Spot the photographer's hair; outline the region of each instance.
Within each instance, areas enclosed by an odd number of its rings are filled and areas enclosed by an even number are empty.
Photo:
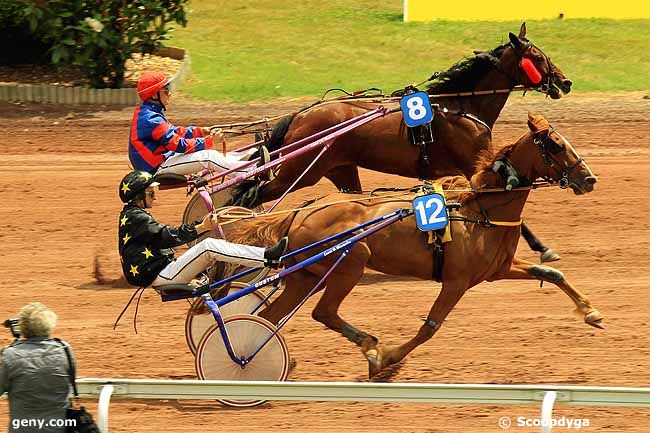
[[[43,304],[39,302],[33,302],[23,307],[20,311],[20,321],[19,323],[21,335],[25,338],[38,337],[49,337],[56,324],[57,319],[57,315]]]

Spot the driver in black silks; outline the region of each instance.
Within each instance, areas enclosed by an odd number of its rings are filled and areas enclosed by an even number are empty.
[[[267,248],[231,243],[221,239],[207,238],[199,242],[175,259],[173,248],[195,240],[203,233],[213,229],[212,215],[208,214],[201,222],[173,227],[158,223],[146,209],[152,207],[155,199],[155,188],[158,184],[149,173],[142,171],[133,171],[125,176],[120,184],[119,195],[125,205],[119,217],[119,250],[124,276],[130,284],[142,287],[172,284],[187,284],[199,274],[219,261],[238,264],[249,267],[269,266],[277,268],[281,257],[286,251],[288,238],[284,237],[274,246]]]

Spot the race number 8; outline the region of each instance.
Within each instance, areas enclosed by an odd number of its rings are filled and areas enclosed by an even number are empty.
[[[412,128],[423,125],[432,121],[433,117],[433,111],[429,101],[429,95],[424,92],[418,92],[405,95],[400,101],[401,110],[407,127]]]
[[[421,97],[417,96],[409,99],[406,103],[408,110],[408,115],[411,119],[415,120],[419,120],[423,118],[427,115],[427,111],[424,105],[424,102]]]

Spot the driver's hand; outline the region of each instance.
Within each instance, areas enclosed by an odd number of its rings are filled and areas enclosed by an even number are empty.
[[[214,229],[213,218],[212,220],[213,215],[209,212],[203,219],[196,227],[197,232],[200,233],[213,230]]]
[[[225,136],[221,128],[216,128],[212,130],[211,129],[210,135],[213,139],[214,144],[221,144],[225,145],[226,141]]]

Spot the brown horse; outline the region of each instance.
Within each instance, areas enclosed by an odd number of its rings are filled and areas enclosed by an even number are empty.
[[[431,338],[466,291],[481,282],[508,279],[535,279],[555,284],[570,297],[587,324],[600,328],[602,317],[586,297],[573,287],[559,270],[514,258],[521,229],[517,226],[531,188],[504,191],[505,179],[491,170],[496,161],[508,160],[526,185],[539,178],[571,188],[576,195],[592,191],[596,178],[568,141],[554,131],[544,117],[529,115],[529,131],[515,143],[483,156],[481,168],[469,182],[463,177],[448,177],[441,180],[447,189],[472,188],[480,190],[500,188],[499,192],[491,191],[448,194],[447,199],[457,201],[461,208],[450,212],[452,241],[444,244],[443,263],[440,269],[436,272],[426,234],[419,231],[413,218],[407,218],[384,229],[356,244],[345,259],[326,279],[324,292],[312,313],[313,318],[360,346],[368,361],[371,376],[402,359],[416,347]],[[363,275],[365,267],[388,274],[431,279],[433,274],[442,284],[442,289],[431,309],[425,322],[414,337],[402,345],[392,347],[380,345],[377,339],[345,322],[338,314],[339,306]],[[289,215],[272,216],[226,225],[228,239],[245,243],[267,244],[288,233],[293,250],[397,209],[409,207],[412,197],[395,199],[377,197],[367,201],[333,204],[316,209],[299,210]],[[336,257],[330,257],[303,270],[288,275],[284,292],[260,315],[276,323],[296,305],[325,273]],[[322,204],[350,197],[358,199],[358,195],[334,194],[326,198]],[[515,222],[510,225],[499,225],[498,222]]]
[[[510,95],[508,90],[518,86],[533,89],[538,89],[522,71],[519,64],[522,58],[530,59],[541,74],[544,91],[553,99],[561,98],[561,90],[567,94],[571,88],[571,81],[552,63],[547,55],[525,38],[526,29],[523,23],[518,37],[510,32],[508,43],[459,63],[437,77],[435,82],[428,87],[428,94],[472,92],[506,89],[506,92],[473,96],[452,96],[434,100],[452,111],[436,113],[434,120],[435,141],[428,149],[430,166],[422,172],[418,169],[419,149],[408,141],[401,113],[393,113],[362,126],[336,139],[333,145],[298,184],[298,188],[313,185],[324,176],[331,180],[339,190],[356,191],[362,190],[357,167],[414,178],[434,179],[441,176],[462,174],[469,178],[474,172],[479,152],[488,148],[491,141],[491,129]],[[269,144],[271,148],[291,143],[366,112],[386,103],[342,100],[322,103],[299,113],[281,128],[277,129]],[[261,187],[255,205],[279,197],[304,170],[317,154],[317,150],[283,164],[275,180]]]
[[[361,191],[358,167],[414,178],[428,179],[461,174],[469,178],[474,172],[480,151],[490,148],[491,129],[515,86],[541,90],[555,100],[571,90],[571,82],[551,61],[547,55],[525,38],[527,27],[523,23],[518,36],[510,33],[508,43],[459,63],[437,77],[427,90],[429,94],[456,94],[506,89],[502,92],[467,96],[450,96],[433,100],[451,111],[436,113],[433,122],[434,142],[422,148],[409,143],[401,112],[393,113],[357,128],[335,140],[331,147],[296,185],[296,189],[314,185],[323,177],[329,178],[340,191]],[[365,102],[353,100],[342,100],[322,103],[283,120],[274,131],[268,146],[272,150],[306,137],[383,105],[390,105],[385,102]],[[260,204],[280,197],[316,157],[318,149],[282,164],[275,180],[260,187],[246,183],[235,192],[235,200],[231,203],[251,208]],[[523,58],[531,60],[541,75],[541,85],[532,83],[519,64]],[[548,250],[526,229],[524,233],[531,248],[541,253]],[[422,155],[426,155],[427,164],[423,163]]]

